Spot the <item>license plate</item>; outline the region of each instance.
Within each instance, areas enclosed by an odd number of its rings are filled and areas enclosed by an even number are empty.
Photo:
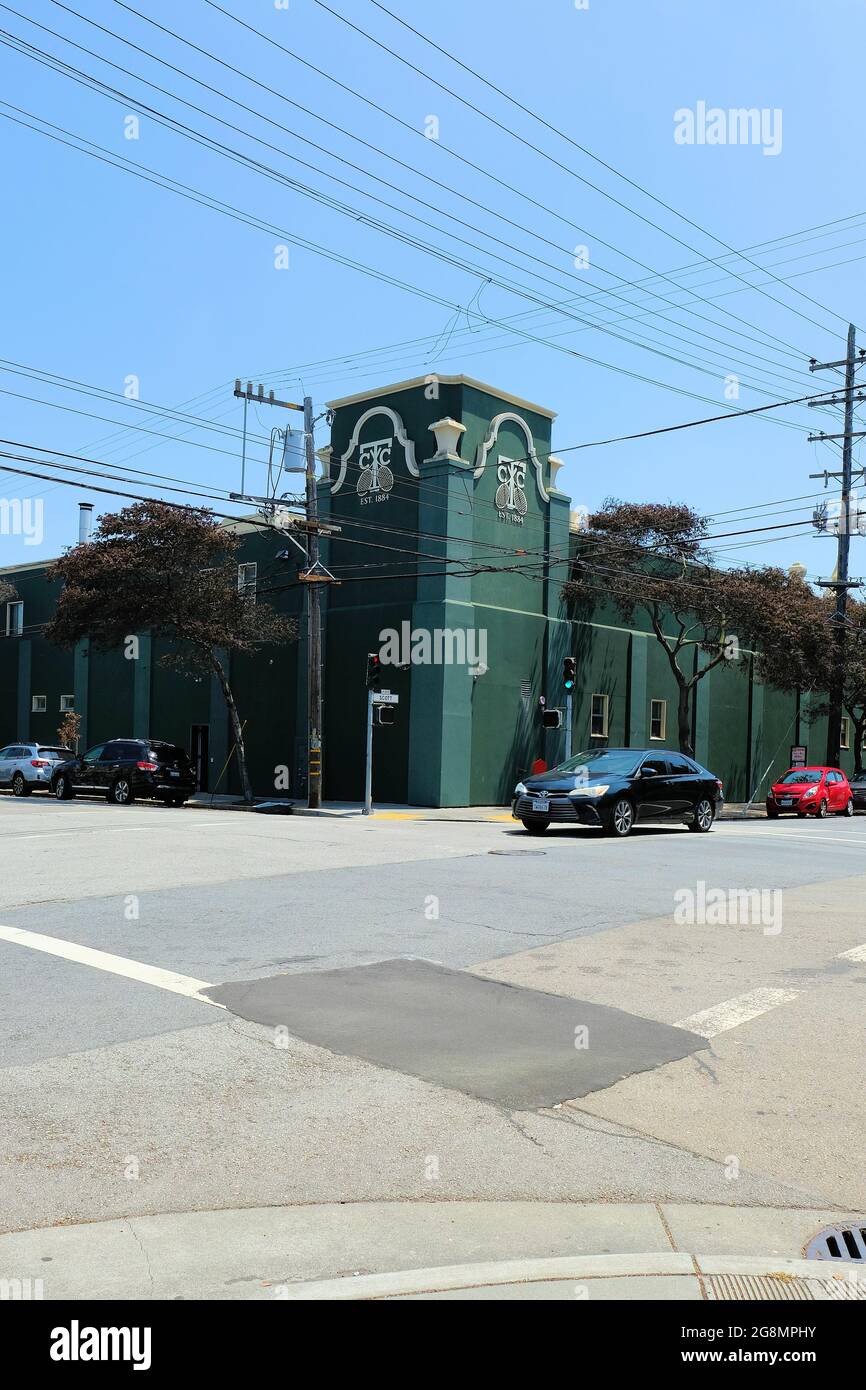
[[[531,810],[538,812],[549,812],[549,799],[534,798],[531,803]]]
[[[782,797],[779,803],[783,806],[791,806],[793,803],[793,798],[789,797]]]

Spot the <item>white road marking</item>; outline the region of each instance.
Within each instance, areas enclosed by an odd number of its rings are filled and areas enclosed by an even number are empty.
[[[108,953],[72,942],[18,928],[0,925],[0,940],[23,946],[147,984],[221,1008],[226,1007],[203,995],[201,991],[211,987],[210,983],[127,958]]]
[[[858,962],[866,962],[866,945],[861,945],[850,950],[840,953],[839,959],[845,959]]]
[[[743,830],[736,826],[729,828],[718,825],[717,830],[729,838],[737,837],[750,839],[757,837],[774,839],[777,843],[792,840],[807,840],[814,844],[830,842],[857,848],[866,843],[866,836],[853,834],[844,836],[836,836],[820,831],[813,833],[799,831]]]
[[[93,833],[104,829],[104,833],[123,833],[138,832],[146,830],[153,831],[166,829],[166,822],[161,822],[154,824],[135,824],[113,827],[91,826],[79,826],[29,834],[4,834],[4,845],[22,841],[48,838],[52,839],[73,834],[86,832]],[[206,828],[214,829],[219,827],[215,824],[196,821],[191,824],[197,829]]]
[[[680,1021],[673,1026],[694,1032],[708,1039],[748,1021],[784,1003],[790,1002],[799,997],[800,991],[761,987],[725,1001]]]

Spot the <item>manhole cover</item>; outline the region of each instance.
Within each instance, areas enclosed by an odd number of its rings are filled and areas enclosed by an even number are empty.
[[[866,1222],[862,1225],[833,1226],[824,1229],[809,1242],[805,1253],[807,1258],[823,1260],[866,1261]]]
[[[536,849],[494,849],[487,852],[491,855],[514,856],[539,855],[546,855],[546,850]]]

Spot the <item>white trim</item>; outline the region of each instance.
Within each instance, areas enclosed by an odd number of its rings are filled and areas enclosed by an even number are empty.
[[[431,373],[425,376],[418,377],[326,402],[328,408],[335,409],[368,400],[372,400],[402,391],[425,386],[434,381],[447,385],[465,385],[481,391],[494,398],[523,409],[529,410],[551,420],[557,418],[557,413],[535,403],[494,387],[479,380],[463,374],[449,375]]]
[[[479,479],[483,473],[489,453],[497,439],[501,426],[506,423],[513,423],[521,430],[526,441],[528,459],[533,463],[538,491],[543,502],[550,502],[543,483],[541,463],[537,455],[531,430],[523,417],[514,412],[506,411],[497,415],[492,419],[487,437],[477,448],[474,478]]]
[[[362,427],[370,419],[383,414],[390,419],[393,425],[397,441],[402,445],[408,470],[415,478],[419,477],[419,471],[415,459],[414,444],[407,434],[402,418],[390,407],[376,404],[364,412],[356,420],[348,448],[341,458],[338,476],[331,488],[332,494],[338,492],[342,486],[351,456],[358,444]]]

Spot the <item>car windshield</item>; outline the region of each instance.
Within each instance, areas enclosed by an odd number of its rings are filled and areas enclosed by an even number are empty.
[[[790,784],[817,783],[821,782],[822,772],[816,769],[794,769],[785,774],[781,781],[781,785]]]
[[[612,750],[601,749],[585,751],[556,766],[552,771],[556,773],[565,773],[584,770],[588,773],[598,773],[604,775],[627,775],[635,770],[642,756],[631,750]]]

